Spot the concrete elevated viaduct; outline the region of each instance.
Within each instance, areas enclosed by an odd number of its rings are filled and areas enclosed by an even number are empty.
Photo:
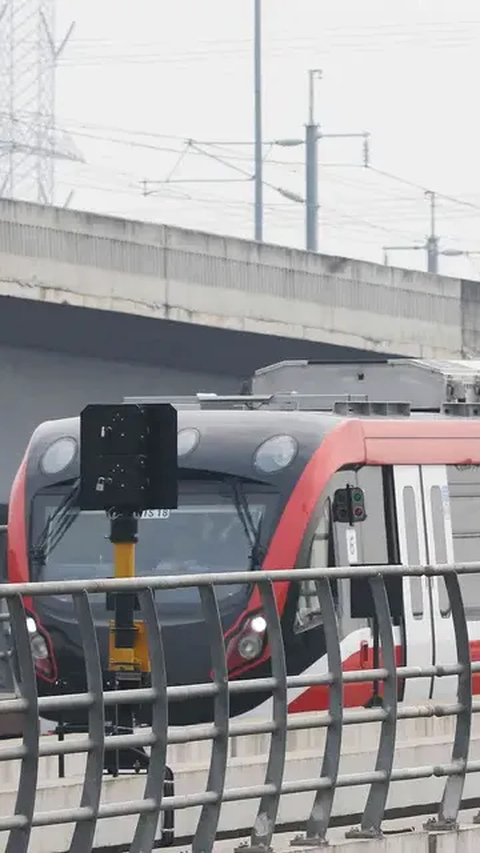
[[[184,230],[17,202],[0,200],[0,501],[5,500],[13,474],[33,427],[42,420],[77,413],[86,402],[116,400],[127,394],[190,393],[200,390],[234,393],[255,368],[287,357],[344,358],[350,355],[376,357],[397,354],[430,357],[465,357],[480,351],[480,303],[477,283],[407,271]]]

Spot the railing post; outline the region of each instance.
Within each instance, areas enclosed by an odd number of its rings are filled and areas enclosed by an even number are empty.
[[[370,582],[378,624],[384,666],[388,673],[384,683],[383,707],[385,714],[381,727],[375,771],[383,775],[381,779],[372,783],[362,819],[361,826],[346,833],[346,838],[375,838],[381,836],[381,826],[383,819],[390,785],[396,742],[397,710],[398,703],[395,649],[393,626],[384,578],[381,576],[371,577]]]
[[[65,726],[62,713],[59,719],[56,730],[57,734],[57,738],[59,743],[64,742],[65,732]],[[63,753],[58,754],[58,777],[61,779],[65,777],[65,757]]]
[[[328,787],[322,788],[317,791],[311,813],[307,823],[305,836],[297,836],[291,841],[291,846],[301,846],[314,847],[328,845],[326,835],[330,822],[335,793],[341,754],[343,706],[343,690],[341,646],[337,619],[330,581],[322,577],[316,584],[323,619],[328,667],[332,680],[329,690],[329,705],[330,723],[327,730],[321,773],[321,779],[328,783]]]
[[[203,806],[192,845],[192,853],[200,853],[213,849],[219,822],[227,768],[229,745],[229,696],[228,671],[225,645],[222,626],[215,589],[213,585],[199,588],[200,596],[210,644],[213,678],[217,691],[214,701],[214,724],[218,735],[213,742],[207,784],[207,790],[215,792],[216,802]]]
[[[150,588],[140,592],[139,596],[142,616],[146,630],[151,674],[151,684],[155,696],[152,709],[152,732],[155,739],[151,749],[147,779],[144,791],[144,798],[153,800],[155,807],[148,813],[140,814],[134,836],[129,853],[140,853],[153,848],[164,794],[169,795],[165,779],[171,779],[173,788],[173,773],[166,765],[168,738],[168,709],[166,668],[161,630],[154,596]],[[173,816],[168,835],[169,843],[173,843]]]
[[[22,759],[15,809],[15,813],[22,816],[25,821],[24,827],[11,829],[4,853],[27,853],[29,844],[35,807],[39,760],[39,742],[40,730],[36,678],[27,627],[25,610],[20,595],[14,595],[8,602],[13,640],[18,658],[19,674],[19,689],[26,703],[23,732],[24,755]]]
[[[425,826],[426,830],[447,831],[457,828],[458,813],[460,809],[465,780],[470,744],[472,717],[472,677],[470,648],[467,622],[458,575],[449,572],[444,577],[451,608],[457,653],[457,659],[462,668],[458,678],[457,697],[462,709],[457,716],[455,735],[452,751],[451,763],[457,765],[458,773],[447,777],[443,795],[437,818],[426,822]]]
[[[263,610],[267,624],[267,636],[270,649],[272,673],[275,683],[273,691],[273,709],[272,713],[274,726],[271,736],[269,754],[265,776],[265,785],[273,788],[272,793],[266,793],[262,796],[254,825],[251,832],[249,845],[235,848],[243,853],[264,853],[269,850],[278,812],[286,758],[288,701],[287,688],[287,674],[284,643],[281,625],[272,583],[270,580],[258,581]]]
[[[74,597],[75,610],[81,633],[85,659],[87,688],[92,697],[92,703],[89,709],[88,730],[91,747],[87,757],[81,803],[81,807],[91,809],[91,818],[87,821],[77,823],[71,840],[70,853],[83,853],[93,847],[101,796],[104,761],[105,731],[105,713],[103,697],[103,677],[100,660],[100,653],[90,601],[86,592]]]

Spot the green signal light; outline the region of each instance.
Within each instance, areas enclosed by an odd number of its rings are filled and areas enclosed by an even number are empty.
[[[357,502],[360,502],[362,499],[362,493],[357,491],[355,491],[353,495],[353,500]]]

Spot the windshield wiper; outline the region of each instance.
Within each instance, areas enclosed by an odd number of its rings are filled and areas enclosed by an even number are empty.
[[[226,477],[225,479],[230,483],[232,490],[234,505],[247,537],[251,549],[249,557],[249,568],[253,570],[260,567],[264,554],[259,544],[260,528],[260,523],[256,528],[251,512],[248,500],[243,490],[241,482],[236,477]]]
[[[43,566],[48,558],[76,519],[80,511],[77,501],[80,483],[77,479],[73,486],[55,510],[47,519],[46,523],[35,544],[31,547],[30,552],[31,559],[39,566]]]

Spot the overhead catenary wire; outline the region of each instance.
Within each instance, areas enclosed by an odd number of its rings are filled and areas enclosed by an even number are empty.
[[[246,140],[198,139],[186,150],[188,136],[163,134],[131,128],[101,128],[72,120],[68,126],[82,141],[96,143],[95,159],[104,146],[115,145],[123,162],[133,162],[132,172],[139,170],[128,152],[143,151],[146,175],[119,178],[119,190],[128,184],[124,198],[152,174],[163,204],[173,207],[182,199],[193,207],[202,204],[230,211],[242,209],[249,212],[248,202],[225,193],[225,199],[208,198],[200,185],[247,183],[251,180],[253,142]],[[332,217],[343,216],[344,227],[364,219],[362,227],[374,233],[412,234],[411,240],[424,237],[423,200],[419,194],[428,189],[391,173],[371,169],[368,175],[352,163],[323,163],[322,183],[329,186],[322,200],[322,227],[333,226]],[[395,20],[363,23],[356,15],[347,22],[328,23],[319,34],[310,31],[304,36],[277,27],[269,36],[268,56],[283,58],[286,49],[296,52],[320,49],[326,39],[332,52],[353,50],[358,54],[394,49],[398,46],[458,49],[475,43],[480,26],[480,19],[466,10],[455,20],[449,20],[445,10],[440,10],[433,23],[420,9],[413,28],[399,9]],[[228,38],[197,38],[190,46],[186,40],[178,49],[170,38],[136,40],[134,35],[127,48],[109,36],[74,40],[70,57],[73,63],[93,60],[108,65],[112,62],[172,62],[178,67],[208,58],[214,62],[251,57],[251,39],[233,35]],[[280,156],[279,152],[265,147],[266,185],[269,196],[281,185],[294,194],[303,160]],[[443,195],[438,187],[436,194],[442,201],[442,216],[453,223],[476,218],[480,208],[473,199]],[[277,215],[297,223],[301,215],[301,208],[278,199],[265,207]],[[403,181],[412,191],[411,199],[401,200],[395,189],[395,182]],[[147,217],[155,202],[155,193],[145,195],[145,210]],[[205,168],[202,161],[205,157],[212,162],[212,168]],[[397,205],[402,205],[402,216],[397,216]],[[113,187],[108,189],[103,190],[114,196]],[[158,153],[158,168],[153,162]],[[210,157],[216,151],[218,158]]]
[[[184,135],[82,122],[78,117],[60,120],[88,151],[88,164],[71,166],[62,164],[61,171],[82,192],[81,205],[89,198],[95,207],[97,192],[113,211],[129,198],[144,218],[171,218],[172,222],[203,221],[204,214],[213,220],[216,210],[223,229],[236,233],[236,222],[247,222],[252,210],[248,187],[253,175],[253,140],[211,138],[188,140],[192,128],[183,127]],[[414,51],[447,50],[449,58],[476,45],[480,34],[480,14],[459,2],[453,15],[445,8],[437,10],[434,20],[419,8],[412,23],[403,7],[380,12],[373,21],[357,12],[352,1],[352,13],[335,21],[326,20],[320,30],[310,28],[302,34],[296,26],[289,29],[278,14],[264,46],[265,58],[282,63],[290,52],[296,58],[323,55],[344,61],[347,52],[354,63],[362,62],[365,56],[410,48]],[[89,65],[115,70],[124,63],[127,75],[138,73],[130,67],[158,65],[157,79],[177,69],[192,71],[192,64],[210,62],[217,71],[221,62],[228,75],[236,68],[251,70],[252,33],[228,27],[216,37],[211,27],[179,41],[171,35],[176,24],[169,21],[163,30],[145,30],[126,5],[126,16],[133,15],[128,41],[119,42],[112,27],[91,38],[86,31],[77,30],[64,64],[67,80],[74,80]],[[424,238],[426,214],[422,194],[427,188],[398,175],[377,169],[363,170],[353,163],[322,163],[321,227],[357,239],[361,233],[379,246],[382,233],[418,242]],[[293,228],[286,242],[295,241],[302,218],[302,200],[296,204],[294,199],[303,177],[303,158],[284,156],[269,138],[264,146],[265,210],[270,213],[270,228]],[[480,208],[475,197],[443,195],[440,187],[434,189],[441,204],[441,222],[447,222],[451,240],[459,240],[453,233],[477,218]],[[155,192],[142,192],[146,182],[156,186]],[[190,120],[188,110],[182,110],[183,122]],[[168,130],[167,120],[161,130]]]
[[[391,49],[394,45],[424,46],[426,42],[430,49],[461,48],[474,43],[475,30],[480,27],[479,18],[460,21],[417,21],[415,29],[398,23],[380,23],[376,25],[356,26],[325,26],[321,35],[327,44],[322,47],[322,55],[343,49],[369,52]],[[79,53],[78,58],[71,54],[63,63],[71,66],[82,61],[86,64],[104,63],[110,61],[122,63],[126,62],[179,64],[186,62],[217,57],[223,59],[241,55],[248,56],[250,51],[250,40],[246,38],[219,40],[197,40],[195,49],[177,51],[170,57],[164,55],[170,46],[168,41],[146,41],[130,44],[130,52],[113,55],[107,52],[95,55],[91,47],[118,48],[118,43],[113,39],[76,39],[73,45]],[[319,37],[299,37],[271,35],[269,39],[269,53],[280,58],[287,46],[290,51],[306,51],[309,47],[318,51]],[[138,54],[132,53],[132,48],[138,49]]]
[[[328,206],[326,210],[329,216],[334,215],[335,221],[326,221],[324,226],[348,232],[364,233],[366,231],[380,232],[384,234],[401,235],[410,239],[415,239],[415,233],[404,229],[382,225]],[[250,217],[254,202],[240,199],[232,199],[226,200],[205,195],[201,196],[183,192],[181,196],[161,196],[161,201],[168,204],[183,203],[188,201],[203,205],[216,207],[228,212],[237,211],[245,211],[244,220],[248,222],[247,213]],[[266,201],[265,208],[268,212],[274,213],[276,217],[280,216],[283,220],[287,219],[291,223],[296,222],[301,224],[301,211],[287,202],[274,202]],[[132,189],[125,189],[86,183],[84,186],[102,193],[127,195],[132,198],[138,194]]]
[[[349,203],[350,212],[333,209],[332,205],[323,204],[324,213],[331,217],[333,213],[337,218],[335,222],[325,220],[325,224],[331,230],[349,229],[346,223],[351,223],[350,233],[354,233],[353,225],[355,224],[355,233],[370,231],[401,236],[413,240],[419,240],[422,235],[417,232],[397,227],[394,223],[386,222],[384,211],[382,215],[382,224],[374,222],[363,216],[355,216]],[[204,142],[198,143],[192,140],[181,140],[183,145],[188,147],[188,152],[199,157],[204,156],[245,177],[238,179],[185,179],[181,178],[177,181],[186,185],[197,182],[206,184],[218,182],[247,182],[251,180],[252,174],[249,170],[237,165],[232,156],[221,156],[216,152],[217,145],[211,146]],[[251,204],[243,200],[228,200],[196,195],[192,192],[179,195],[162,196],[162,201],[171,205],[179,200],[221,208],[230,212],[241,209],[246,211],[251,210]],[[299,222],[298,212],[286,202],[266,203],[266,209],[276,213],[277,218],[282,210],[282,218],[294,222]],[[381,178],[411,186],[415,190],[424,189],[419,184],[388,172],[373,168],[367,170]],[[185,148],[154,145],[153,150],[161,149],[176,155],[176,167],[185,160],[186,154]],[[444,195],[451,203],[462,204],[466,200],[468,209],[480,211],[480,207],[465,199]],[[330,175],[329,179],[332,184],[356,184],[355,180]],[[175,184],[175,176],[167,174],[166,178],[158,182],[165,187],[169,184],[170,194]],[[143,143],[136,140],[114,140],[130,145],[143,147]],[[268,181],[265,185],[272,190],[279,190],[274,184]],[[133,195],[136,189],[131,183],[127,193]],[[111,194],[115,192],[114,188],[103,187],[102,191],[106,191]],[[395,203],[398,197],[393,193],[391,202]],[[265,161],[270,165],[275,166],[266,157]],[[387,202],[389,198],[388,189],[385,193]],[[375,204],[371,213],[375,214]],[[241,144],[249,145],[241,140]],[[339,221],[343,215],[343,222]],[[245,158],[247,163],[250,158]],[[214,148],[208,152],[208,148]],[[105,137],[100,136],[104,141]]]
[[[198,140],[191,140],[185,137],[155,133],[148,131],[118,128],[88,123],[77,123],[75,128],[75,122],[70,122],[66,119],[65,124],[71,132],[81,137],[128,147],[138,147],[160,152],[176,154],[183,160],[187,152],[169,146],[159,145],[134,139],[118,139],[111,135],[105,135],[86,132],[83,128],[104,129],[110,133],[115,132],[127,134],[134,137],[155,138],[178,141],[189,147],[192,154],[202,155],[211,157],[219,162],[229,162],[229,167],[233,168],[234,161],[252,163],[252,156],[247,154],[243,155],[237,155],[226,152],[222,155],[205,152],[205,148],[217,148],[234,145],[252,147],[254,141],[231,141],[223,143]],[[422,192],[429,190],[427,185],[416,182],[383,169],[370,165],[367,171]],[[480,203],[476,203],[462,197],[451,195],[435,188],[436,197],[480,212]],[[265,161],[271,165],[304,167],[303,161],[292,161],[270,158],[266,156]],[[321,165],[325,168],[342,168],[346,166],[358,170],[358,166],[354,164],[332,164],[326,163]],[[271,150],[276,140],[269,140],[264,143]],[[334,178],[339,183],[346,183],[346,178]],[[328,180],[328,175],[321,179]]]
[[[190,153],[210,157],[220,163],[228,164],[228,168],[235,168],[235,161],[252,163],[252,156],[247,154],[240,156],[228,153],[221,155],[204,149],[235,145],[253,147],[253,141],[231,141],[226,143],[197,140],[146,131],[133,130],[104,127],[105,130],[112,132],[116,131],[134,136],[158,138],[179,141],[190,148]],[[140,141],[133,139],[118,139],[113,136],[85,132],[82,127],[103,128],[99,125],[79,123],[75,131],[72,125],[69,129],[80,137],[130,147],[137,147],[165,153],[177,154],[183,160],[186,152],[181,151],[177,148]],[[325,168],[342,168],[347,165],[360,171],[373,173],[421,192],[431,189],[427,185],[416,182],[383,169],[370,165],[366,170],[354,164],[327,164],[320,164]],[[480,203],[472,202],[465,198],[446,193],[436,188],[436,197],[480,212]],[[288,167],[292,165],[303,167],[303,162],[264,158],[269,164]],[[276,140],[267,140],[264,146],[271,149]],[[346,182],[344,178],[335,178],[339,183]]]

